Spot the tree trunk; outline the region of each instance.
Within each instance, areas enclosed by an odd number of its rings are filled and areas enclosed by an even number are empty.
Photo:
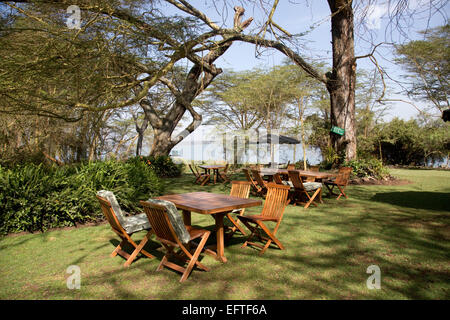
[[[227,161],[227,150],[226,137],[226,133],[223,133],[222,140],[223,148],[223,152],[224,160]]]
[[[136,117],[134,118],[136,130],[138,134],[138,136],[136,148],[136,156],[140,156],[142,152],[143,141],[145,132],[147,129],[149,121],[148,117],[144,114],[144,119],[141,126],[138,125],[138,117]]]
[[[233,164],[235,167],[238,163],[238,137],[236,136],[234,136],[233,145]]]
[[[383,157],[382,152],[381,141],[379,141],[379,150],[380,160],[383,164]]]
[[[167,156],[170,152],[173,147],[172,144],[171,139],[171,135],[172,131],[166,130],[154,129],[154,137],[153,144],[151,149],[150,156]]]
[[[92,161],[96,160],[96,155],[97,143],[99,136],[95,133],[92,141],[89,147],[89,152],[88,161]]]
[[[298,101],[299,118],[301,129],[301,140],[303,152],[303,158],[304,170],[307,170],[306,147],[307,149],[305,135],[304,121],[304,117],[303,117],[305,109],[304,101],[304,97],[302,96]]]
[[[224,43],[215,48],[210,50],[207,55],[200,59],[202,63],[195,63],[188,73],[182,90],[177,89],[170,81],[164,77],[159,80],[164,83],[175,96],[176,100],[173,107],[169,111],[167,115],[162,118],[155,114],[154,110],[148,109],[146,113],[154,130],[155,138],[150,155],[168,155],[173,147],[179,143],[199,126],[203,117],[195,111],[191,104],[197,96],[205,90],[208,86],[223,70],[215,67],[214,62],[227,51],[233,42],[228,43]],[[242,32],[251,22],[252,18],[241,23],[241,19],[245,11],[242,7],[235,6],[234,29]],[[187,110],[191,113],[193,120],[174,140],[171,136],[182,117]]]
[[[142,152],[142,148],[144,135],[139,132],[138,131],[138,136],[136,148],[136,156],[140,156]]]
[[[247,136],[247,131],[246,131],[244,139],[244,148],[245,160],[245,164],[248,164],[249,162],[249,150],[250,142],[248,134]]]
[[[332,38],[333,68],[332,72],[327,74],[328,79],[327,84],[327,89],[330,95],[331,107],[331,124],[345,130],[344,135],[342,136],[330,132],[333,147],[339,155],[345,155],[345,160],[350,160],[356,158],[356,141],[355,118],[355,93],[356,71],[356,63],[354,51],[354,27],[353,23],[354,19],[351,0],[328,0],[332,15],[331,21],[332,25]]]

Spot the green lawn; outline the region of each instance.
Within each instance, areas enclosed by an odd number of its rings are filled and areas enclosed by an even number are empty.
[[[450,202],[450,172],[434,170],[392,170],[391,174],[414,183],[397,186],[348,186],[349,199],[324,198],[325,203],[316,208],[305,209],[288,205],[278,234],[280,239],[286,246],[286,250],[270,249],[262,256],[253,248],[240,248],[244,238],[236,234],[224,249],[229,262],[223,265],[205,254],[201,262],[212,268],[210,272],[194,270],[186,282],[179,284],[180,275],[168,269],[159,272],[155,271],[162,256],[158,243],[152,239],[146,246],[147,250],[156,255],[156,259],[140,258],[128,268],[123,267],[124,260],[120,257],[110,258],[110,254],[119,241],[107,224],[60,231],[4,237],[0,239],[0,299],[446,299],[450,298],[450,229],[449,224]],[[228,193],[230,186],[220,185],[203,187],[194,185],[192,176],[186,175],[179,179],[167,179],[167,192],[187,192],[199,190]],[[81,290],[69,290],[66,285],[67,269],[71,264],[81,267]],[[381,290],[369,290],[365,284],[370,274],[366,273],[367,266],[377,264],[381,270]],[[192,213],[192,224],[208,228],[213,227],[213,218]],[[252,208],[246,212],[258,212],[262,208]],[[145,233],[139,233],[132,237],[140,239]]]

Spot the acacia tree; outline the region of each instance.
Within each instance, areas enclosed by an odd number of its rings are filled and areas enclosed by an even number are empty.
[[[198,99],[196,103],[206,116],[206,123],[224,127],[228,130],[240,130],[244,131],[260,127],[262,123],[259,111],[253,97],[253,92],[259,88],[252,86],[252,80],[257,79],[258,70],[246,70],[241,72],[226,71],[217,78],[204,93],[202,97]]]
[[[205,113],[209,115],[209,122],[215,124],[221,124],[233,129],[246,130],[263,127],[268,131],[281,129],[285,126],[289,110],[289,106],[299,94],[299,76],[291,66],[277,66],[270,69],[261,69],[259,68],[247,71],[227,73],[217,79],[217,80],[207,91],[205,97],[199,101]]]
[[[449,63],[450,53],[450,25],[447,25],[435,28],[431,30],[421,32],[424,36],[425,40],[419,40],[411,41],[403,45],[397,45],[396,50],[400,56],[396,61],[402,65],[409,73],[407,77],[410,81],[409,87],[406,93],[413,98],[418,98],[429,102],[441,113],[450,107],[448,96],[450,89],[450,67]]]
[[[21,91],[26,100],[32,101],[31,97],[37,97],[38,101],[33,104],[26,102],[22,109],[32,113],[48,114],[75,121],[81,119],[85,111],[101,111],[121,108],[139,103],[144,107],[146,118],[153,128],[154,140],[151,155],[166,155],[178,143],[201,123],[201,117],[191,106],[192,101],[201,93],[222,70],[214,65],[215,60],[223,54],[231,45],[232,41],[212,45],[214,37],[218,36],[223,40],[228,37],[214,32],[201,32],[201,28],[191,19],[174,16],[165,18],[155,6],[156,1],[145,4],[141,1],[114,2],[102,1],[0,1],[17,11],[16,15],[26,20],[37,21],[38,27],[25,29],[30,33],[40,32],[46,35],[50,34],[55,43],[63,43],[62,48],[55,46],[48,46],[57,49],[49,58],[38,57],[37,62],[32,62],[34,57],[25,57],[21,67],[32,65],[33,69],[48,70],[48,62],[63,56],[70,66],[70,70],[56,66],[59,77],[52,76],[53,88],[40,87],[39,82],[47,82],[49,74],[45,72],[35,77],[25,85],[21,84]],[[173,104],[163,113],[145,99],[152,87],[158,83],[164,83],[174,97]],[[68,32],[63,24],[62,13],[70,5],[76,4],[84,11],[88,13],[87,21],[79,32]],[[177,87],[167,75],[182,59],[188,59],[193,65],[187,74],[182,87]],[[2,97],[19,103],[17,85],[12,79],[4,82]],[[236,6],[233,30],[239,33],[251,23],[252,19],[241,22],[244,9]],[[58,87],[58,83],[64,82],[73,87],[73,71],[81,68],[86,72],[83,83],[77,82],[78,87],[73,90]],[[192,115],[192,121],[181,134],[173,138],[172,133],[187,110]],[[86,63],[85,41],[92,41],[94,49],[90,52],[96,59],[94,64]],[[18,66],[13,55],[5,65],[5,74],[14,74],[6,69]],[[22,29],[8,26],[8,33],[22,32]],[[84,96],[79,94],[79,88],[88,90],[89,94]],[[75,116],[69,117],[65,114],[69,112],[76,112]],[[188,5],[181,9],[193,13]],[[72,57],[64,57],[65,52],[71,53]],[[176,6],[178,1],[166,1]],[[91,29],[95,31],[89,35],[85,33]],[[23,47],[27,46],[30,42],[23,42]],[[73,48],[81,49],[78,53]],[[98,84],[93,86],[95,80]]]

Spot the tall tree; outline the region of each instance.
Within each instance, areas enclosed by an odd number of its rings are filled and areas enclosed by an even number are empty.
[[[442,113],[450,107],[448,96],[450,89],[450,25],[447,25],[435,28],[431,30],[420,32],[424,35],[424,40],[415,40],[396,47],[397,52],[400,56],[396,61],[402,65],[408,73],[407,77],[410,81],[407,93],[411,98],[418,98],[422,100],[430,102],[434,107]]]
[[[244,131],[260,127],[262,122],[259,111],[251,93],[255,90],[251,81],[257,77],[258,70],[246,70],[241,72],[226,71],[217,78],[197,101],[197,103],[206,119],[206,123],[221,126],[227,129]]]
[[[4,31],[11,35],[28,33],[27,40],[31,39],[32,35],[42,33],[47,39],[41,42],[46,43],[50,51],[37,57],[25,57],[24,61],[18,61],[13,50],[5,65],[4,74],[14,74],[10,69],[27,69],[34,77],[23,76],[23,84],[9,78],[1,84],[0,93],[3,99],[12,101],[27,112],[56,116],[74,121],[81,119],[85,111],[100,111],[125,107],[138,103],[147,104],[148,119],[154,130],[154,142],[151,155],[168,154],[172,148],[199,125],[201,117],[191,106],[192,101],[201,93],[222,70],[213,64],[231,45],[233,41],[216,44],[214,38],[218,36],[223,40],[228,37],[214,32],[202,32],[202,28],[191,18],[176,16],[164,16],[156,6],[159,2],[128,1],[124,2],[55,0],[51,1],[0,1],[15,10],[16,19],[34,22],[38,27],[19,28],[11,23]],[[145,99],[150,88],[161,81],[175,97],[172,105],[163,116]],[[80,31],[69,31],[64,24],[63,13],[68,6],[76,4],[86,15]],[[178,62],[187,59],[194,64],[187,74],[183,86],[178,89],[167,75]],[[241,21],[244,11],[242,7],[235,7],[233,31],[240,33],[250,24],[252,19]],[[176,137],[171,136],[186,111],[191,114],[193,121]],[[198,14],[188,3],[182,5],[176,1],[166,1],[193,15]],[[22,41],[23,52],[29,51],[30,41]],[[10,107],[11,103],[5,103],[9,108],[4,112],[15,112],[18,108]],[[85,72],[77,75],[78,82],[73,81],[78,69]],[[59,84],[63,83],[75,88],[68,90]],[[92,50],[86,50],[86,42],[92,44]],[[47,84],[51,79],[51,86],[43,86],[39,83]],[[31,52],[42,53],[42,49]],[[68,62],[61,65],[60,60]]]

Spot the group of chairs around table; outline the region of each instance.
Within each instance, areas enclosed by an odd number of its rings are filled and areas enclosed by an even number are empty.
[[[334,179],[330,179],[322,181],[318,181],[313,177],[302,177],[299,171],[296,171],[294,165],[287,165],[288,174],[273,173],[273,181],[280,185],[286,185],[290,187],[289,197],[291,203],[303,205],[305,209],[312,205],[317,206],[316,199],[318,199],[320,203],[323,203],[322,198],[323,184],[328,190],[330,195],[336,195],[338,200],[343,196],[348,198],[344,190],[348,183],[352,169],[349,167],[341,167],[337,175]],[[252,191],[254,195],[258,195],[265,197],[267,190],[268,181],[264,180],[259,168],[254,168],[250,169],[244,168],[243,171],[247,179],[252,184]],[[308,169],[311,171],[319,171],[319,166],[312,166]],[[335,187],[340,190],[338,194],[334,193],[333,191]]]
[[[193,164],[188,164],[188,166],[193,175],[194,175],[195,179],[194,184],[199,184],[203,186],[207,184],[210,180],[211,176],[211,174],[206,171],[205,172],[201,172],[197,166]],[[224,181],[227,182],[231,181],[228,175],[229,164],[228,163],[224,166],[223,170],[219,170],[218,173],[219,177]]]
[[[101,190],[97,194],[102,210],[112,229],[122,240],[111,254],[112,257],[119,255],[126,259],[124,266],[129,266],[140,253],[151,259],[155,257],[143,248],[153,234],[166,250],[166,252],[159,265],[157,271],[167,267],[182,273],[181,282],[185,281],[195,266],[206,272],[210,269],[198,261],[200,254],[203,250],[210,234],[210,230],[195,228],[185,225],[182,218],[174,204],[168,201],[156,199],[151,199],[140,201],[145,213],[128,216],[123,212],[115,196],[111,191]],[[226,240],[229,240],[237,230],[247,237],[242,247],[251,246],[259,247],[262,255],[272,243],[283,250],[284,246],[276,236],[279,227],[286,207],[289,202],[289,186],[273,183],[267,183],[264,205],[260,214],[244,215],[246,208],[233,211],[225,214],[232,226],[227,227]],[[252,185],[250,181],[232,181],[230,195],[248,199]],[[138,245],[131,237],[134,233],[144,230],[148,231]],[[127,244],[134,248],[131,255],[122,249]],[[182,264],[177,264],[169,260],[174,257],[181,260]],[[274,228],[270,228],[268,222],[274,223]],[[247,231],[239,222],[245,225],[248,229]],[[194,243],[195,239],[199,239],[199,243]],[[254,242],[255,237],[260,243]]]

